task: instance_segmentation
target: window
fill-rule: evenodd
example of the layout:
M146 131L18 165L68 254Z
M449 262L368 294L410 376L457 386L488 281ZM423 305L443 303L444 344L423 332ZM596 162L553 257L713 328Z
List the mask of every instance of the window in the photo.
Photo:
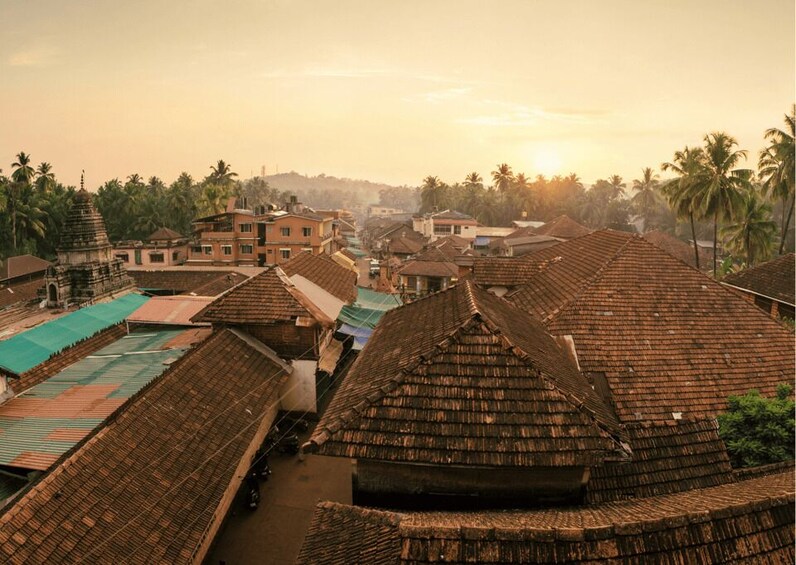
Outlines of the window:
M118 259L120 259L125 262L129 262L129 254L127 253L118 253L114 256Z
M459 225L454 225L453 227L453 231L454 235L461 235L461 226Z
M140 249L136 249L134 252L135 262L136 265L142 265L142 253Z
M173 253L172 251L172 261L178 261L180 257L180 253L178 251L174 251Z
M251 233L252 231L252 224L250 223L241 223L243 224L239 224L239 231L243 233Z
M273 250L271 249L267 249L267 252L269 255L273 253Z
M202 246L200 245L194 245L192 246L191 247L191 252L199 254L202 253Z
M312 228L310 227L303 227L302 230L302 235L305 237L311 237L312 233Z
M213 252L212 245L202 245L202 248L204 255L212 255L212 250Z
M232 246L230 245L223 245L221 246L222 254L228 256L232 255Z
M290 257L290 249L288 248L282 248L284 249L280 249L280 255L282 259L289 259Z
M281 236L285 237L289 237L290 235L290 231L291 231L290 227L281 227L280 230Z
M148 255L150 256L149 257L150 263L164 263L164 254L161 252L153 252Z
M449 225L443 225L435 224L434 227L434 231L433 229L435 235L450 235L451 231L451 226Z
M252 254L253 252L253 245L249 244L241 244L240 247L240 253L243 254Z

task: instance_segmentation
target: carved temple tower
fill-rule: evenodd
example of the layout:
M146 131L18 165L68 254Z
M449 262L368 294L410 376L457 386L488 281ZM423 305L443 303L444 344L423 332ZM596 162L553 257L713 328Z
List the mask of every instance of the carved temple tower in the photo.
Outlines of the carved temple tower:
M134 288L134 282L126 273L122 261L114 257L102 217L94 207L89 193L83 188L81 178L81 189L76 193L62 232L57 263L48 269L45 276L45 289L48 307L63 307L73 304L89 303L101 298Z

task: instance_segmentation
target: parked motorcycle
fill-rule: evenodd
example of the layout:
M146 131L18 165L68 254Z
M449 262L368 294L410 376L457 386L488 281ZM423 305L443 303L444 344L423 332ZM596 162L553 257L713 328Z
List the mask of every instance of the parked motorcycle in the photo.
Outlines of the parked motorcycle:
M246 503L247 508L254 511L259 505L261 498L257 471L253 470L246 476L246 484L247 488Z
M256 451L254 459L253 467L260 480L268 480L268 478L272 473L271 469L268 462L268 451L262 447Z
M269 452L274 450L280 453L295 455L299 452L300 442L297 434L290 432L282 434L278 427L274 426L266 439L266 451Z

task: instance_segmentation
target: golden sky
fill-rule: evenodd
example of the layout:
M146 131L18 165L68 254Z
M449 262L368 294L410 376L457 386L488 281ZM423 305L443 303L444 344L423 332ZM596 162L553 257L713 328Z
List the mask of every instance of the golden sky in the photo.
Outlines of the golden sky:
M765 128L778 127L795 98L794 0L676 0L654 1L621 0L421 1L122 1L4 0L0 7L0 165L7 174L17 152L31 153L34 162L49 161L60 180L77 185L82 168L91 190L112 177L157 175L170 183L183 169L201 179L217 159L226 159L243 178L275 169L417 185L430 173L452 183L474 170L486 178L499 162L528 175L576 172L586 183L616 173L629 180L640 178L642 166L657 167L685 144L699 144L705 132L725 130L756 158Z

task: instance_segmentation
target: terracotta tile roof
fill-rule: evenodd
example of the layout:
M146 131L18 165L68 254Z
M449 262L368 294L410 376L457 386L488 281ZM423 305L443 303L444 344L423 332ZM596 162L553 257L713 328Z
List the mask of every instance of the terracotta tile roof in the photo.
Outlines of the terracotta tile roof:
M126 334L125 324L118 324L101 331L96 334L61 351L49 359L30 370L22 374L20 379L10 379L10 385L13 391L17 394L30 388L50 378L68 366L115 342Z
M270 413L286 376L282 366L260 346L254 347L228 329L217 333L183 357L111 419L109 423L69 455L57 467L27 490L0 516L0 554L7 563L183 563L200 562L241 481L241 477L270 422Z
M412 239L404 237L397 237L389 240L387 244L387 251L393 253L411 255L416 253L422 250L423 246L422 242Z
M351 303L356 299L356 291L357 273L338 264L327 255L315 255L309 252L302 252L292 258L280 267L289 278L298 274L344 302Z
M32 255L27 254L18 256L8 257L4 261L0 261L0 281L44 272L51 264L50 262Z
M236 325L247 324L266 324L295 321L299 318L327 325L334 323L328 317L291 283L289 279L279 267L273 267L249 279L215 300L192 318L193 322L205 322Z
M496 466L532 466L589 465L617 455L618 422L541 324L513 308L509 303L467 283L388 312L378 325L310 438L322 454L356 458L423 463L444 463Z
M722 282L729 285L769 298L791 305L796 305L796 291L794 254L790 253L751 268L726 276Z
M471 279L481 286L488 287L498 286L515 287L526 283L532 274L539 270L535 264L529 264L519 258L507 257L474 257L471 275Z
M44 287L43 278L25 282L17 283L13 283L9 285L4 284L0 285L0 309L19 302L26 302L31 301L37 298L38 289Z
M246 275L233 271L226 272L215 270L208 271L198 270L129 270L128 274L134 279L137 287L141 289L150 290L172 291L178 294L195 292L198 296L199 291L212 296L219 294L246 279Z
M352 252L345 248L344 248L339 251L339 252L352 261L356 263L357 259L358 259L357 256L352 253Z
M220 273L218 277L210 280L206 283L191 290L189 294L202 297L212 297L217 296L236 286L249 278L249 276L235 271L224 273Z
M591 233L591 230L573 220L566 215L562 215L535 229L535 235L546 235L563 239L573 239Z
M396 271L401 275L410 276L449 277L454 278L458 277L458 266L454 263L446 261L430 261L412 260L407 262Z
M604 230L522 257L539 265L540 271L509 299L518 306L544 319L552 335L572 335L582 372L606 378L617 414L622 421L645 420L670 420L679 412L685 420L717 415L726 408L726 398L756 388L765 396L773 395L779 383L792 381L794 373L794 346L792 334L747 301L638 236Z
M590 503L599 503L617 500L640 498L715 486L733 481L733 474L725 446L718 434L718 426L714 419L689 422L683 421L631 424L625 427L628 442L632 450L631 462L607 465L593 469L587 488L586 500Z
M555 509L528 511L430 512L401 513L375 510L328 502L319 503L298 558L298 563L357 563L364 554L368 563L384 564L455 563L738 563L746 562L792 563L794 559L794 478L791 472L762 478L680 493L580 509Z
M442 247L447 245L451 245L460 251L470 247L470 241L460 236L456 235L449 235L438 239L433 242L429 243L430 246L437 247Z
M151 234L147 239L149 241L169 241L174 240L185 239L185 236L176 231L166 227L161 227Z
M696 264L693 245L677 238L665 232L654 230L643 234L643 238L665 251L669 254L692 267L696 267ZM701 248L699 248L700 266L702 269L707 270L711 268L711 255Z

